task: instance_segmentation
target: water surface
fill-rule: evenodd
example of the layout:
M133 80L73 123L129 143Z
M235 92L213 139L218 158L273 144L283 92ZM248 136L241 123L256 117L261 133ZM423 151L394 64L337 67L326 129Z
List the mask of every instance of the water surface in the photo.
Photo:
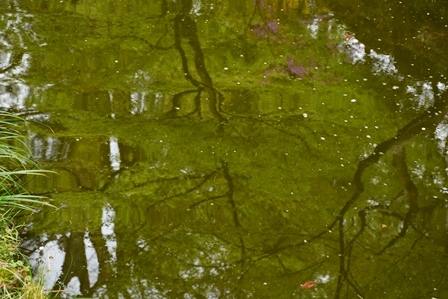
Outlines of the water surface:
M43 275L46 288L66 297L119 298L444 298L448 296L447 266L448 234L447 140L448 130L445 76L448 64L445 55L448 15L440 1L367 4L361 1L221 1L10 1L0 4L0 24L1 106L25 116L29 147L44 168L58 173L26 181L30 192L48 196L57 209L45 208L23 219L29 223L22 244L36 272Z

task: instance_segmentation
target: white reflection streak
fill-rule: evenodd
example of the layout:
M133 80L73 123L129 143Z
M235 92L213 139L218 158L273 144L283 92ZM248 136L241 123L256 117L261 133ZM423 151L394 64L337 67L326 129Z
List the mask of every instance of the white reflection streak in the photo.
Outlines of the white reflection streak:
M12 88L12 90L4 93L0 95L0 106L4 108L11 108L13 107L19 109L25 109L25 99L28 97L30 90L29 86L21 83L14 79L15 80L10 80L11 82L4 81L8 87Z
M62 269L66 254L65 251L60 248L57 240L53 240L48 242L43 246L39 248L31 254L29 260L32 267L37 270L38 274L37 277L43 280L43 288L48 291L52 289L56 283L58 279L62 273ZM61 236L57 236L58 240ZM45 236L41 237L45 239Z
M11 64L12 53L8 52L4 52L3 50L1 51L0 52L0 67L1 69L5 69L7 67ZM2 43L1 41L0 39L0 43Z
M29 59L30 61L30 55L26 53L22 55L21 64L13 68L11 72L15 75L25 74L29 69L30 65Z
M154 112L157 112L159 109L159 107L162 102L163 98L163 94L161 92L157 92L155 93L154 106Z
M317 39L317 35L319 28L319 24L320 20L316 18L314 18L311 24L307 25L308 30L310 30L310 34L313 39Z
M146 92L140 92L142 93L137 92L133 92L131 95L131 101L132 107L130 112L132 113L130 114L135 114L144 112L146 109L146 105L145 100L146 102Z
M448 124L444 123L441 123L436 127L435 132L435 137L438 141L438 146L440 151L444 154L446 154L446 143L448 135Z
M37 36L32 27L32 23L33 15L23 12L19 7L20 5L15 1L11 1L12 5L16 11L15 13L6 13L1 15L0 18L5 27L0 30L0 44L3 48L0 55L0 68L6 70L0 74L0 79L1 83L0 88L0 107L5 108L25 109L25 99L30 95L30 88L21 80L17 78L27 73L30 66L30 54L24 53L27 48L23 36L26 36L26 40L32 39L37 41ZM19 55L14 55L16 48L20 48L21 58L20 64L12 61L12 57L20 57ZM9 41L14 39L14 43Z
M197 16L200 16L201 14L200 12L203 5L201 0L193 0L192 7L190 13Z
M76 276L75 276L71 278L66 287L62 296L60 297L65 298L72 298L76 296L81 295L81 283L78 277Z
M111 91L108 92L109 96L110 102L111 111L115 110L113 108L113 92ZM115 118L115 113L112 112L111 114L111 118Z
M117 259L116 253L117 245L116 237L114 231L114 226L115 212L113 208L107 203L102 209L102 221L101 232L106 243L107 250L111 256L110 263L115 263Z
M116 171L118 171L120 168L120 152L117 138L112 136L111 136L109 140L110 150L109 159L110 157L111 168Z
M45 157L47 160L56 160L58 153L58 149L59 141L57 138L49 137L47 139L47 146L46 150Z
M44 155L43 156L44 148L44 143L42 139L38 137L34 137L31 142L32 156L36 159L43 159Z
M63 159L67 159L68 157L68 155L70 151L70 144L68 143L64 143L62 147L60 158Z
M2 82L2 92L0 96L0 106L4 108L10 108L12 107L20 109L25 108L25 99L29 96L30 90L29 86L21 82L21 80L16 79L15 76L26 74L30 66L29 59L30 61L30 55L25 52L22 56L20 64L0 74L0 78ZM10 52L5 52L3 49L0 54L0 65L2 69L6 69L12 66L13 62L11 61L13 54ZM12 48L3 37L0 41L7 48ZM16 36L21 37L18 31Z
M97 281L98 281L99 273L99 263L97 254L95 249L93 246L93 244L90 239L89 233L90 232L86 231L84 237L85 252L87 265L89 283L90 287L94 286Z

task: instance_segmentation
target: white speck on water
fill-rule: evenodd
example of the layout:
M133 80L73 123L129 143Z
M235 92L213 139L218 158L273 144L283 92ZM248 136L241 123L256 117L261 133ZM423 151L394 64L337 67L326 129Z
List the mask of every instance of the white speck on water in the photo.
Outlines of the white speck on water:
M378 206L379 204L380 203L372 199L368 199L367 202L369 205L374 206Z
M321 283L328 283L330 280L330 275L326 274L327 275L318 275L315 280L316 282Z
M181 169L180 172L184 174L190 173L191 171L191 169L187 168L183 168L185 169Z
M308 114L306 113L304 113L302 114L304 118L307 118Z
M351 101L352 103L356 102L356 99L352 99Z

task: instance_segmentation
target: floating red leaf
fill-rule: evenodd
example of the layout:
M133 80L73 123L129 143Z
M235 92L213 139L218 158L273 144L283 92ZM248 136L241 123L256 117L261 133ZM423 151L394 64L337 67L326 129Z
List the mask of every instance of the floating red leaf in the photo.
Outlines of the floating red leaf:
M308 281L302 284L301 285L302 289L308 289L314 287L316 284L316 282L312 281Z

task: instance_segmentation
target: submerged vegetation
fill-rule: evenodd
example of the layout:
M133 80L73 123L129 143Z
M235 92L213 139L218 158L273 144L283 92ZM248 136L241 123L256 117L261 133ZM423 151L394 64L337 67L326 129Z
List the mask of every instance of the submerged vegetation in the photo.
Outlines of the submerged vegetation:
M34 211L33 205L38 204L48 204L41 201L42 197L27 194L20 182L28 175L41 175L45 172L36 169L36 164L31 161L29 153L23 142L23 135L19 130L24 121L20 118L7 112L0 112L0 294L1 298L46 298L41 285L32 279L32 270L19 250L20 239L19 234L19 227L14 224L13 220L15 215L21 210Z

